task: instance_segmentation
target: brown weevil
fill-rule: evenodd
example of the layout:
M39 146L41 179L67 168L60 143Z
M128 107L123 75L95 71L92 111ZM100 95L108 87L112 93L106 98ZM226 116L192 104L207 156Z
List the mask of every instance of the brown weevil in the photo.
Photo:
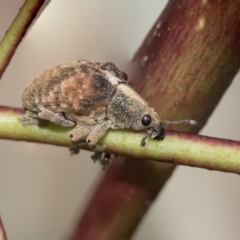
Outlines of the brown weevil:
M162 140L164 137L164 125L169 124L177 124L182 123L193 124L197 123L192 120L184 120L171 122L161 120L156 111L127 84L127 75L121 71L111 62L102 63L87 61L74 61L70 62L66 62L48 69L42 72L26 87L21 96L23 105L27 113L20 119L23 124L37 124L41 125L48 121L63 127L76 127L68 134L73 142L77 142L86 136L86 141L91 147L95 147L99 139L105 134L108 129L131 129L136 131L146 129L147 135L141 140L141 145L145 146L145 141L148 136L154 139ZM102 160L107 160L105 154Z

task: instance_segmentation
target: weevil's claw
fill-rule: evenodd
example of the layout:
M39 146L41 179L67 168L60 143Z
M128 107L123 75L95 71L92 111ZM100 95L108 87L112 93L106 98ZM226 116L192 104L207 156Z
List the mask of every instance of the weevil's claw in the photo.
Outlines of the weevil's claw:
M100 164L102 165L103 169L104 171L105 169L110 163L110 161L111 157L109 153L107 153L103 152L101 158Z
M102 167L103 170L105 170L105 169L110 163L110 161L111 157L109 153L103 152L95 152L91 157L94 162L99 162Z
M101 157L102 152L94 152L94 153L91 157L91 158L95 164L98 160L99 162L99 160Z
M76 155L80 152L81 147L85 146L88 144L84 142L78 142L76 143L75 143L69 147L69 149L71 156Z
M71 156L76 155L80 152L80 146L78 145L73 145L69 147L70 154Z

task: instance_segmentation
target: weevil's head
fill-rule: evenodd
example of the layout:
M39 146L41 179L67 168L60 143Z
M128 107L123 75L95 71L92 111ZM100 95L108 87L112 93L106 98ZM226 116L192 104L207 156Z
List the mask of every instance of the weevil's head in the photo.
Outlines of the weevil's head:
M144 111L141 117L141 123L144 129L145 128L147 132L147 134L143 141L145 141L146 137L150 137L154 139L161 140L163 140L165 135L164 126L164 125L157 113L154 109L147 106L144 110ZM144 144L143 144L141 145L146 145Z
M147 107L144 109L144 113L141 118L141 124L146 128L147 134L143 139L142 138L141 145L143 146L146 144L145 141L147 137L151 137L151 138L159 140L163 140L165 136L165 133L164 126L170 124L184 124L195 125L198 123L194 120L189 120L169 121L162 121L155 110L153 108Z

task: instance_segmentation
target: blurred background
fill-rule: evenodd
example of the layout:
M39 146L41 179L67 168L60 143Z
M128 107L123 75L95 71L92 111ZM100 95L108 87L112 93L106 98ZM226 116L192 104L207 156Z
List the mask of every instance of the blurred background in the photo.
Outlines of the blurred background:
M121 70L128 71L128 63L164 7L167 1L147 0L116 1L110 0L52 0L32 27L17 50L0 82L0 104L10 106L21 107L20 95L26 84L41 71L50 66L66 61L81 59L100 61L113 61ZM66 148L23 142L19 142L0 140L0 213L9 239L40 240L44 239L55 240L64 239L68 236L86 205L90 196L104 173L98 164L93 163L88 152L82 151L80 155L71 157ZM240 218L240 176L233 174L217 172L187 167L178 167L170 179L139 227L133 239L143 240L147 239L156 240L199 240L206 239L217 240L240 239L240 230L239 226ZM240 76L238 75L218 106L201 133L210 136L240 140L240 110L238 106L240 99ZM0 0L0 37L2 38L25 0Z

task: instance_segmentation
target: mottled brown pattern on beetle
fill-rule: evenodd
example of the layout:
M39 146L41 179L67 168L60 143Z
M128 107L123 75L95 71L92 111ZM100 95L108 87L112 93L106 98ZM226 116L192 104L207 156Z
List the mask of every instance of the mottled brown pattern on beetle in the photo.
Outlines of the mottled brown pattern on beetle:
M66 63L49 69L39 74L28 86L22 95L25 105L24 107L33 111L38 112L40 107L44 107L52 111L63 112L67 114L72 114L85 116L90 115L91 112L102 107L106 107L115 91L115 87L108 81L100 71L95 68L96 64L88 64L88 66L79 62L72 62L68 67Z
M106 63L101 66L101 69L105 70L112 73L115 76L120 79L123 79L127 81L127 75L126 73L119 70L113 63L109 62Z
M137 123L141 122L142 115L137 114L135 113L140 113L144 114L144 109L146 108L147 104L138 94L133 95L133 91L128 85L122 84L124 85L119 85L117 86L117 90L113 97L112 98L107 110L107 115L108 119L111 119L113 124L119 128L131 128L131 126L136 125L135 122Z
M88 64L83 64L79 65L79 69L80 68L82 72L87 74L93 72L98 73L102 73L95 67L99 65L97 63L93 64L95 63L89 63L88 61Z

